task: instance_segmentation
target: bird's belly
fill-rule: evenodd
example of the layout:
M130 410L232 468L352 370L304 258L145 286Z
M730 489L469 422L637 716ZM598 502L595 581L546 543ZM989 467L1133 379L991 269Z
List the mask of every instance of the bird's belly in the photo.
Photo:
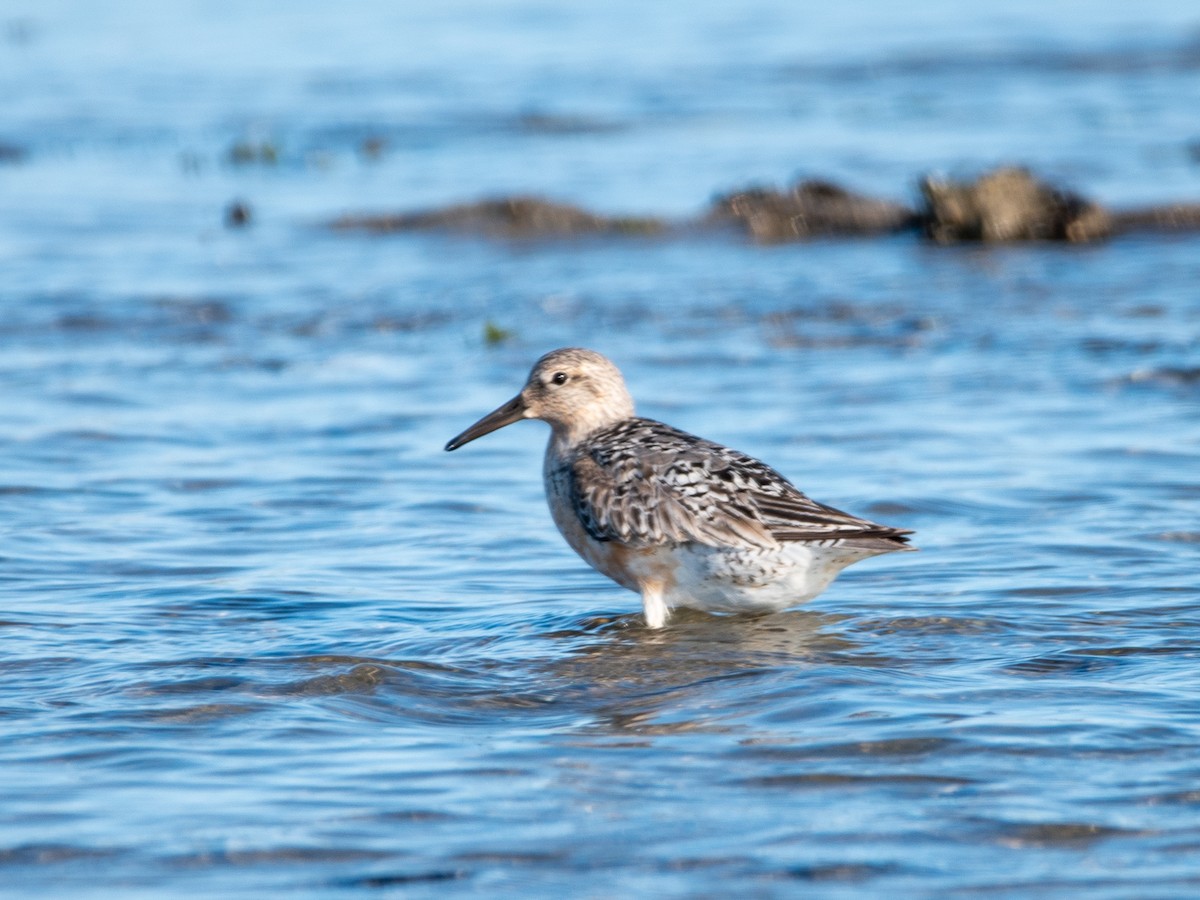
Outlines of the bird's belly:
M802 544L787 545L777 550L734 550L691 544L641 549L630 548L616 542L599 542L585 535L578 542L568 539L572 547L594 568L629 590L642 593L649 587L661 591L667 608L685 607L710 612L733 613L767 613L795 607L822 593L846 565L873 554L837 552L831 548Z
M787 543L778 548L761 550L753 549L716 548L695 544L677 547L673 586L666 596L667 605L694 608L712 612L769 612L785 609L803 603L821 593L847 565L872 554L807 543Z

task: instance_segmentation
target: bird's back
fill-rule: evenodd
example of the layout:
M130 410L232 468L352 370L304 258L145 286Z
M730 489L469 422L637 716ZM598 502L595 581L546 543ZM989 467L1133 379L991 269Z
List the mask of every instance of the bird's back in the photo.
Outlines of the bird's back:
M771 549L786 543L840 544L875 553L907 548L909 531L875 523L811 500L773 468L748 455L649 419L632 417L596 431L548 461L547 474L554 470L586 533L598 541L618 541L634 547L690 543L719 547Z

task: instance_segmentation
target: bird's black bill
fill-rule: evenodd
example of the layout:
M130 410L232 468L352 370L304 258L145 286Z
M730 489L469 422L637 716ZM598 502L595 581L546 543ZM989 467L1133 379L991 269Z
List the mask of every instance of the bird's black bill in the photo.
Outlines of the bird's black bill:
M519 394L507 403L485 416L460 434L449 441L445 446L445 451L452 451L476 439L510 424L523 418L527 407Z

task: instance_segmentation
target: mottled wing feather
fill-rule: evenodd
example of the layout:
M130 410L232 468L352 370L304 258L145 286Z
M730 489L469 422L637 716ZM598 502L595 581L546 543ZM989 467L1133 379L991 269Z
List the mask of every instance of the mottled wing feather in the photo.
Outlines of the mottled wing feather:
M778 498L770 497L759 498L759 507L765 526L779 541L825 540L840 538L900 538L911 531L886 526L853 516L812 500L797 490L792 495Z
M725 506L719 493L691 483L686 467L656 468L642 460L604 458L608 465L602 465L592 455L583 454L575 461L571 471L572 499L585 530L598 541L617 540L631 546L655 546L664 544L694 542L717 546L774 547L778 544L754 517Z
M903 544L905 532L857 518L809 499L772 468L751 457L648 419L631 419L589 437L580 446L570 466L571 496L584 528L595 540L617 540L635 547L694 542L717 547L772 548L785 541L837 541Z

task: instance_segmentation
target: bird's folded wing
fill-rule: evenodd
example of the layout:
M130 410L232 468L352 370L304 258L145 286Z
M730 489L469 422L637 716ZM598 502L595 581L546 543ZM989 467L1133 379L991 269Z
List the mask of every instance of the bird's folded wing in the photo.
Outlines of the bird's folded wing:
M591 455L582 455L571 468L572 500L586 531L595 539L603 541L615 540L637 547L693 542L719 547L768 548L779 546L737 490L720 482L713 484L701 459L673 458L671 454L642 454L636 457L605 458L606 466Z
M790 492L776 496L762 495L756 497L756 504L765 527L778 541L814 541L868 538L894 538L903 543L901 536L912 532L878 524L840 511L816 502L793 488Z
M901 544L907 531L873 523L811 500L773 469L758 460L716 444L659 425L653 445L630 448L596 448L577 457L570 470L572 501L588 534L600 541L617 540L635 547L692 542L718 547L776 548L780 542L885 539Z

